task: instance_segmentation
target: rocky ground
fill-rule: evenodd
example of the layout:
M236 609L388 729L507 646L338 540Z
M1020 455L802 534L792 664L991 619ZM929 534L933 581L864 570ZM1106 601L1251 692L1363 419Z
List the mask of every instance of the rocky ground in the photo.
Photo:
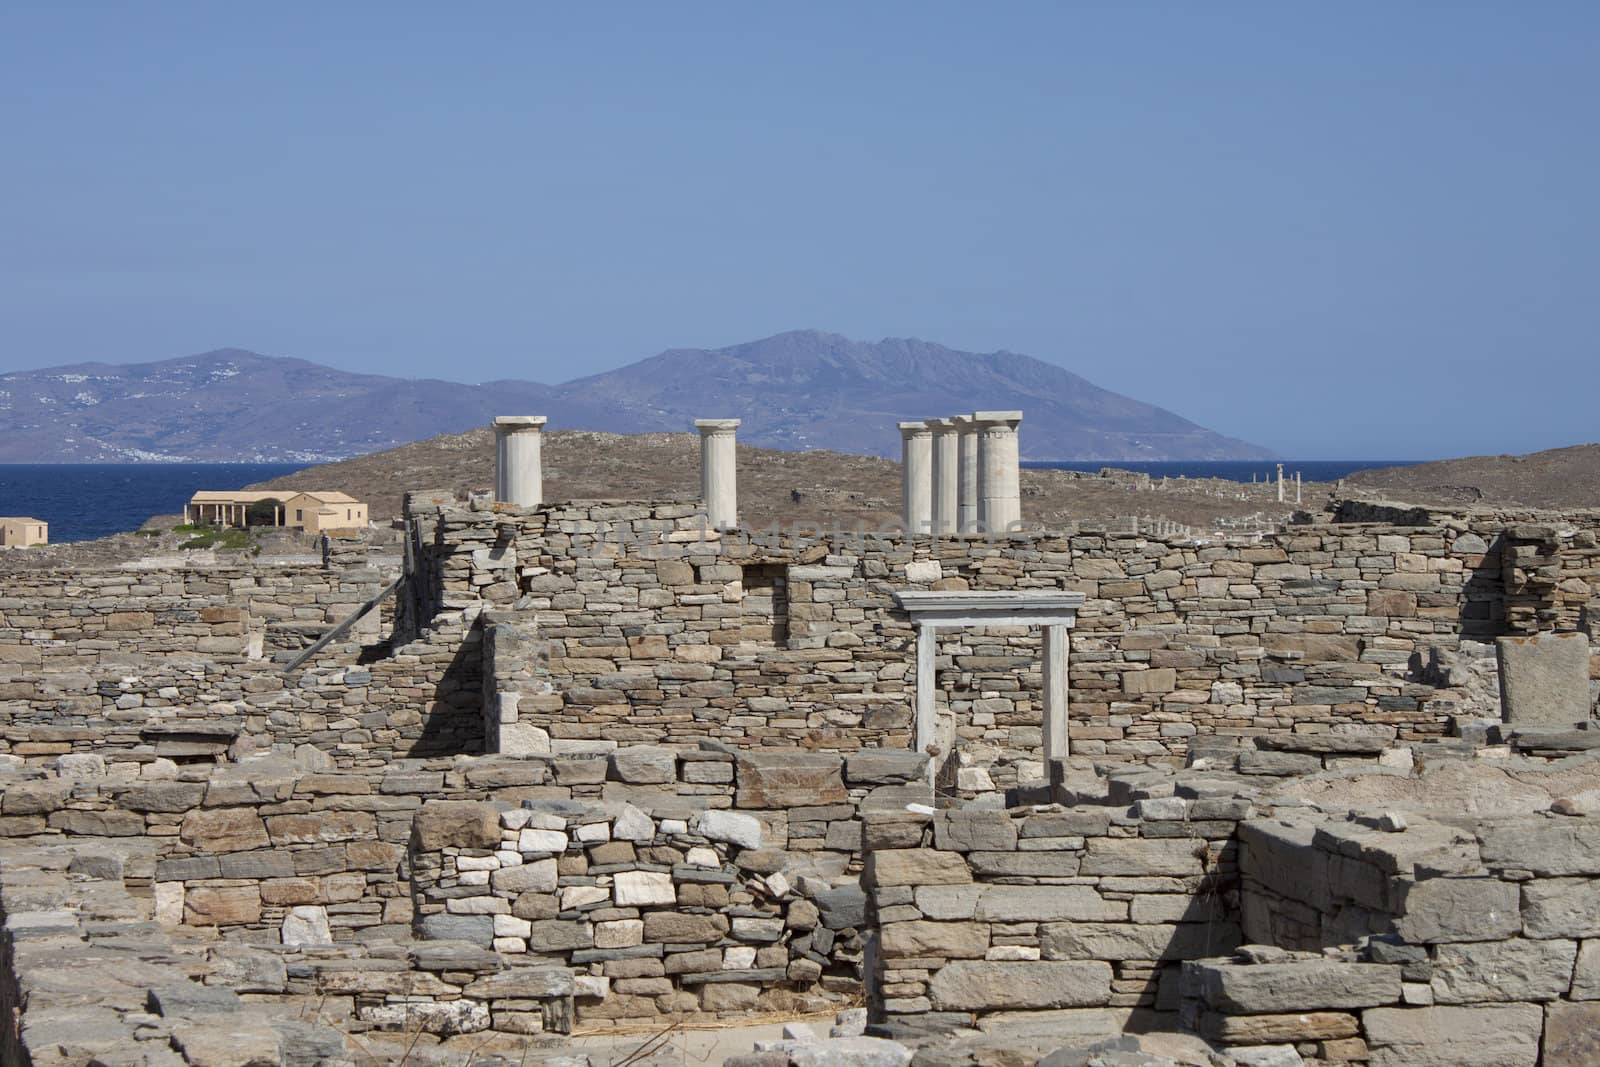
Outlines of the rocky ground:
M1600 444L1586 444L1522 455L1479 456L1359 472L1344 480L1344 489L1370 498L1379 496L1416 504L1452 507L1479 505L1517 505L1540 508L1600 507Z

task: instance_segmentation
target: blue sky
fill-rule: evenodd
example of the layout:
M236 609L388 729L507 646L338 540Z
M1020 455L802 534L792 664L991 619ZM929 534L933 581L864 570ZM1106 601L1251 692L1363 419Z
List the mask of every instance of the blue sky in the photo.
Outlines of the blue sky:
M1024 351L1219 430L1301 457L1419 457L1530 450L1599 439L1600 233L1594 197L1600 186L1600 6L1592 3L612 4L11 3L0 9L0 371L87 360L140 361L235 346L365 371L477 381L511 376L561 382L679 346L717 346L808 326L866 339L913 335L964 349Z

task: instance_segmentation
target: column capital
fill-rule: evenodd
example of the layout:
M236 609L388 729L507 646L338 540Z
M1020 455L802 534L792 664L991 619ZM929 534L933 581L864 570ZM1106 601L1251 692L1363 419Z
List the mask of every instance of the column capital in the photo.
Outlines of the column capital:
M694 419L694 425L698 432L707 436L731 434L740 426L742 420L736 419Z
M973 422L979 429L988 430L999 429L1016 430L1023 418L1023 412L1019 410L1009 411L975 411L971 417Z
M938 418L925 419L925 423L935 435L952 433L959 431L959 426L954 419Z
M911 421L896 423L903 439L908 440L920 436L931 436L932 431L928 420L911 422Z
M951 416L945 421L958 430L963 431L971 429L974 423L974 418L970 413Z
M548 420L547 416L498 416L493 419L492 425L497 433L519 432L528 430L539 431L545 426Z

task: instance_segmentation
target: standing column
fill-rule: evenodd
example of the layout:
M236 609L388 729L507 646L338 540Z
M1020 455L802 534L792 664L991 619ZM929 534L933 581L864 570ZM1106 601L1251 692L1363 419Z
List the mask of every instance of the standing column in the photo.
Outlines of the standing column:
M958 531L958 507L959 473L958 467L959 429L952 420L931 419L926 422L932 433L932 509L932 529L935 535L948 536Z
M706 509L709 527L720 530L737 527L737 473L735 432L741 419L699 419L693 423L701 435L702 501Z
M497 454L495 497L497 501L525 508L539 507L542 503L542 430L548 419L542 416L502 416L494 419Z
M1064 759L1070 755L1068 724L1068 648L1069 628L1063 624L1045 625L1042 669L1043 679L1043 747L1047 770L1050 761Z
M1020 411L978 411L973 416L978 429L979 505L978 520L984 533L991 535L1008 533L1021 521L1020 502L1019 458L1017 430L1024 413Z
M936 714L937 700L936 677L937 637L936 626L921 623L916 629L916 662L914 744L914 751L928 754L928 777L931 782L936 776L941 760L928 751L937 740L937 721Z
M974 420L970 415L959 415L947 420L957 428L958 444L957 531L964 534L976 532L978 522L978 434Z
M1276 464L1277 474L1277 499L1279 503L1284 502L1285 498L1284 492L1285 488L1284 481L1284 468L1282 463Z
M918 422L902 422L898 424L902 437L903 520L908 533L913 536L930 533L932 523L932 433L926 421Z

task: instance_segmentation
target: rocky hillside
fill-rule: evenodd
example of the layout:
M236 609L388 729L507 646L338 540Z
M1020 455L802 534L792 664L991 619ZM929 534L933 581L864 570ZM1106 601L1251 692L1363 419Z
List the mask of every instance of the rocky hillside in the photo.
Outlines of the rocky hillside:
M548 414L554 427L633 433L684 431L696 417L740 417L743 441L780 449L828 448L879 455L898 455L897 421L980 409L1024 409L1021 443L1024 459L1248 459L1269 457L1267 450L1208 431L1166 410L1104 390L1060 367L1014 353L968 354L917 340L891 339L871 345L816 331L798 331L724 349L675 349L626 367L554 387L520 380L476 385L348 373L312 363L231 349L149 364L92 363L0 375L0 462L231 461L317 461L350 457L484 424L496 414Z
M1517 505L1542 508L1600 507L1600 444L1587 444L1520 455L1477 456L1359 472L1345 479L1345 489L1363 497L1381 496L1412 503L1440 506L1483 505Z

